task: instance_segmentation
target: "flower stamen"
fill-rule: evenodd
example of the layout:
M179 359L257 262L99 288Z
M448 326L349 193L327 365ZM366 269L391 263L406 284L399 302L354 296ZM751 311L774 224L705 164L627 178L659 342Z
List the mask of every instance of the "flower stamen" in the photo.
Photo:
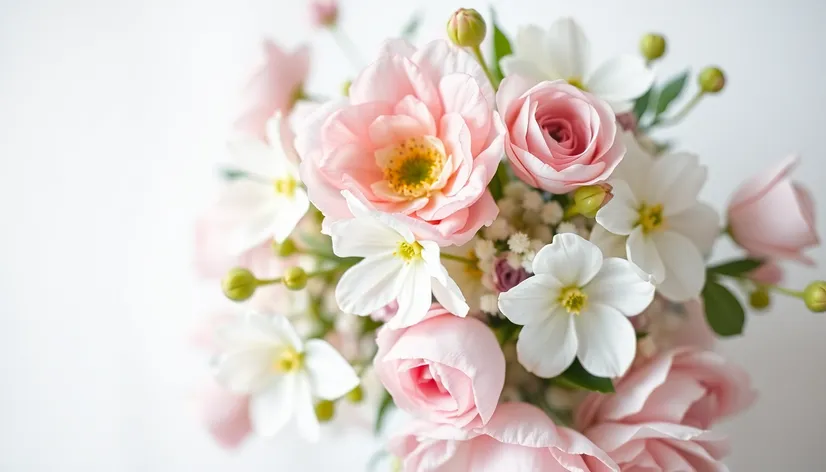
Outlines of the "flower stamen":
M583 91L587 91L587 87L586 87L582 78L578 77L569 77L566 81L571 85Z
M284 196L290 198L294 196L298 184L297 180L288 176L286 177L273 180L273 184L276 194Z
M300 369L303 364L303 354L296 351L291 345L282 349L274 359L272 365L272 370L282 373L294 372Z
M665 218L663 215L663 205L661 204L650 206L646 204L642 204L639 209L639 219L636 224L641 226L644 234L648 234L662 227L665 223Z
M413 137L405 140L380 157L384 178L390 188L399 195L408 198L418 198L426 196L438 179L447 160L443 148L425 137Z
M558 300L561 305L567 310L569 314L579 315L584 310L587 305L588 297L579 287L573 286L562 289L560 293Z
M398 249L394 253L394 255L402 259L406 262L411 262L422 258L421 254L423 249L421 245L417 242L409 243L405 241L398 244Z

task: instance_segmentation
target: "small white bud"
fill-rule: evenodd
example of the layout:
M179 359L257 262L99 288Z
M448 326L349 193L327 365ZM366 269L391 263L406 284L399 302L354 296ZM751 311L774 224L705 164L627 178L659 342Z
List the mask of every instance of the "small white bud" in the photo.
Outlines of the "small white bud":
M508 240L508 245L510 250L515 253L521 254L528 250L530 246L530 240L527 235L521 232L517 232L511 236Z
M546 224L555 225L559 223L562 219L564 215L564 211L562 207L559 202L555 201L551 201L543 205L541 212L541 217L542 221Z
M523 194L522 205L526 210L534 211L539 211L542 206L544 202L542 198L541 194L535 191L530 191Z

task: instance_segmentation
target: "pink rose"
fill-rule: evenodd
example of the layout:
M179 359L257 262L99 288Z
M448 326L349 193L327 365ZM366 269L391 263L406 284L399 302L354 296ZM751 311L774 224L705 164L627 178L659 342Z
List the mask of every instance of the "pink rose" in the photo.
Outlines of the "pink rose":
M227 448L234 448L239 446L252 432L249 416L249 397L236 394L231 392L214 382L210 382L199 390L196 394L195 401L198 414L212 436L219 444Z
M475 318L459 318L448 312L438 304L434 304L424 320L413 326L398 330L382 328L377 337L378 351L374 360L374 366L380 380L400 408L426 420L462 428L472 423L481 424L489 421L496 407L504 384L505 372L505 360L494 334L485 324Z
M617 139L617 124L615 116L608 103L563 81L547 81L536 84L516 74L502 80L496 99L506 131L505 151L517 176L530 185L553 193L566 193L578 187L606 180L625 155L625 147L621 139Z
M323 27L334 26L338 19L339 8L337 0L312 0L309 5L311 18L313 25L320 28Z
M606 454L578 432L562 427L557 427L539 408L523 403L506 403L499 406L488 424L465 431L446 426L417 422L404 434L392 439L388 447L391 453L400 458L403 472L531 472L538 471L603 472L620 470Z
M742 410L753 402L755 396L746 373L730 365L717 353L690 348L678 348L660 355L637 367L615 384L615 394L590 394L574 413L577 426L592 441L607 452L625 471L657 470L666 472L721 471L727 470L720 460L726 453L727 445L724 438L707 430L716 422Z
M308 77L310 58L307 46L301 46L292 52L287 52L271 41L267 40L263 44L265 55L264 63L258 67L248 82L242 94L241 112L234 125L235 129L266 140L266 122L278 111L287 114L300 96L303 84Z
M463 244L471 239L482 226L491 224L499 212L487 186L497 169L502 153L502 139L494 110L494 93L483 71L470 54L441 41L435 41L418 50L403 40L386 42L379 58L359 74L350 87L349 99L324 105L311 114L297 130L296 147L302 159L301 174L312 202L332 221L352 217L340 192L347 189L370 208L386 213L399 213L419 239L433 240L441 245Z
M728 209L728 216L730 232L735 241L750 253L757 256L778 259L790 259L812 265L814 261L802 253L802 250L820 244L814 222L814 204L808 192L798 184L789 179L788 175L799 162L798 156L788 156L777 168L763 174L753 177L742 184L734 195Z

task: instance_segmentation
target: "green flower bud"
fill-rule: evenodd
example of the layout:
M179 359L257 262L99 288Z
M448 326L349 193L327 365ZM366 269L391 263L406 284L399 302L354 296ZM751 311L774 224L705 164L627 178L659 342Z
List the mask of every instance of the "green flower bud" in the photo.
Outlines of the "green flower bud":
M359 385L346 394L346 399L352 403L360 403L363 401L364 395L363 389Z
M578 213L589 218L595 217L597 211L610 201L613 197L612 193L612 185L605 183L598 183L600 184L591 185L578 188L574 193L574 204Z
M238 267L230 270L221 283L223 292L228 299L238 302L248 300L255 292L258 285L258 280L248 269Z
M306 287L308 276L305 270L301 267L295 266L287 269L282 277L283 283L288 290L301 290Z
M640 43L640 53L649 61L653 61L660 58L666 53L667 45L665 37L659 34L654 33L650 33L642 36Z
M275 253L280 257L288 257L296 253L298 250L293 240L288 238L283 242L281 244L273 243L273 248Z
M770 295L768 289L764 287L760 287L755 290L749 295L749 303L751 307L757 310L762 310L767 308L770 304Z
M803 292L803 298L808 309L814 312L822 312L826 311L826 281L814 281L805 288Z
M456 45L461 47L476 48L481 44L486 35L486 24L479 12L473 9L460 8L451 16L447 24L447 33L450 40Z
M725 76L722 70L717 67L707 67L703 69L698 77L698 83L702 91L706 93L717 93L724 89L725 83Z
M341 89L342 96L349 97L350 88L352 84L352 80L347 80L342 84Z
M331 420L334 416L335 412L335 406L334 402L327 400L320 400L315 406L315 413L319 422L327 422Z

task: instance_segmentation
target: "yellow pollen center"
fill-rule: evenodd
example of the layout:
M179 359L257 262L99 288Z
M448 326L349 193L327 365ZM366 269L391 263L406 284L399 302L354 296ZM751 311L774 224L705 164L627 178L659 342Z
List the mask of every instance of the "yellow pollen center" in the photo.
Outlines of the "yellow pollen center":
M288 197L292 197L294 194L298 184L297 180L293 178L288 176L283 178L277 179L273 181L274 188L276 193Z
M586 294L579 288L574 286L575 287L568 287L562 290L558 299L559 303L571 314L579 315L586 306L588 298Z
M272 370L283 373L294 372L300 369L303 363L303 355L299 353L292 347L286 347L279 352L272 364Z
M438 179L446 160L444 149L426 137L413 137L405 140L393 148L380 151L379 164L383 169L383 176L389 187L398 195L408 198L417 198L426 196Z
M659 204L651 206L644 204L642 204L639 210L639 218L637 225L641 226L644 234L647 234L660 228L664 225L665 221L663 214L663 208L662 204Z
M413 243L403 242L399 243L398 248L393 254L402 259L406 262L410 262L416 260L421 259L422 246L417 242L411 242Z
M585 85L583 81L580 77L571 77L567 79L567 82L571 85L583 91L587 91L587 87Z

